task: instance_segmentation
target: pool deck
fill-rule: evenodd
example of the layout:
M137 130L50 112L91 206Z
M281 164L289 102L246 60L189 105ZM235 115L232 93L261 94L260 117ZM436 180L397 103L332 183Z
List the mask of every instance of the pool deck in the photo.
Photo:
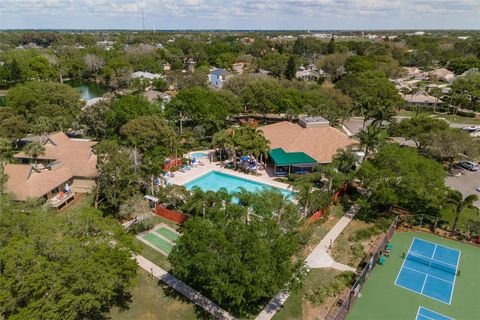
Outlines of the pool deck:
M204 165L198 165L185 172L181 172L179 171L175 172L175 177L170 181L174 184L179 185L183 185L199 177L212 171L216 171L220 172L241 178L261 183L275 187L279 188L284 189L292 190L292 188L287 184L276 181L269 177L266 171L262 170L257 172L261 175L246 174L236 171L230 169L226 169L222 167L220 162L210 163L209 164L208 160L201 159Z

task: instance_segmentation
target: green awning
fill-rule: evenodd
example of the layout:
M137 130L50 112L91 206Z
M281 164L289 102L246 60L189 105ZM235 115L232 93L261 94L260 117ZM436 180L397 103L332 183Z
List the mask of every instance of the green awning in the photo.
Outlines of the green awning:
M313 165L317 164L317 160L316 160L303 152L286 152L281 148L277 148L270 150L269 155L270 159L278 166L284 166L291 165L289 166L302 165Z

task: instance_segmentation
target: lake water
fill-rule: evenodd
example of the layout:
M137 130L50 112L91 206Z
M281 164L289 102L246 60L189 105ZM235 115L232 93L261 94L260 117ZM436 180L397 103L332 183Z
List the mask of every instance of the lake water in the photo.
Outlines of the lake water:
M93 98L102 97L103 95L106 91L105 87L96 83L92 82L88 82L76 79L75 80L71 80L63 82L68 85L69 85L78 92L83 100L88 100Z

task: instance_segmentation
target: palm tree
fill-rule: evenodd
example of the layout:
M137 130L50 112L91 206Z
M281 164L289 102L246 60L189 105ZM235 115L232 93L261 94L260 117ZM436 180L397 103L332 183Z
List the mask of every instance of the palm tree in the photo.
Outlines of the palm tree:
M337 151L333 158L333 163L337 170L345 174L349 173L355 169L357 162L357 157L350 147L345 149L342 148Z
M220 153L220 160L223 160L222 153L222 151L226 148L229 143L230 137L230 135L228 131L224 129L222 129L214 134L212 142L213 146L214 147L219 149Z
M373 151L384 143L386 136L382 129L380 127L371 125L366 128L361 130L357 135L360 140L360 146L365 148L365 154L364 159L366 159L369 153Z
M298 178L291 182L291 186L295 189L298 202L303 208L303 217L305 218L307 215L311 205L313 199L313 195L314 187L315 186L314 182L317 177L316 175L305 175Z
M264 157L267 157L268 153L270 149L270 142L264 137L263 132L251 127L247 126L243 126L236 130L235 133L238 144L238 150L242 152L245 155L249 154L254 156L258 161L262 162Z
M463 198L463 195L457 190L450 190L448 197L447 202L453 205L454 205L455 215L455 217L451 232L451 234L454 234L459 218L464 209L469 208L474 208L473 203L478 200L478 196L473 194Z
M45 154L45 148L41 142L37 141L30 143L25 146L24 151L25 154L34 158L35 164L35 168L37 165L37 158L40 156Z

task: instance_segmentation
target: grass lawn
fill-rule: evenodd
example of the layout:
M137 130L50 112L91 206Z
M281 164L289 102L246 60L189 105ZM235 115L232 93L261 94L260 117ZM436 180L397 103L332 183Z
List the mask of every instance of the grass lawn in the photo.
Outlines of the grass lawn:
M312 319L323 319L327 314L331 304L334 302L332 297L327 297L323 303L314 303L313 301L319 297L318 288L325 287L335 281L335 276L339 275L341 272L335 269L323 268L319 269L312 269L303 281L304 284L302 288L291 293L285 304L273 318L275 320Z
M203 312L194 304L181 298L171 294L171 289L166 288L164 285L159 284L157 279L152 279L148 273L139 269L138 276L138 282L136 286L132 291L132 302L126 311L113 310L110 314L112 320L152 320L175 319L184 320L205 319Z
M460 215L457 227L457 229L462 230L464 230L464 227L468 220L480 221L480 210L475 208L465 208ZM442 218L449 222L450 226L452 226L455 218L455 213L452 205L451 207L446 207L442 209L441 214Z
M332 250L332 256L335 261L354 267L357 267L362 260L366 254L366 252L371 244L370 239L368 239L361 241L355 241L349 240L350 236L361 230L366 230L375 225L358 220L352 220L335 241ZM374 235L373 238L377 238Z
M477 319L480 312L480 306L478 296L478 289L480 285L480 277L478 270L480 263L480 248L470 245L440 237L429 233L417 232L396 232L392 239L393 249L392 253L384 265L377 265L368 278L360 296L356 301L347 317L348 320L382 320L386 319L393 320L415 319L418 308L422 306L436 312L457 320L464 320ZM404 261L401 254L408 251L414 237L444 245L461 251L459 266L462 275L456 276L452 300L450 305L416 293L395 285L395 280Z

